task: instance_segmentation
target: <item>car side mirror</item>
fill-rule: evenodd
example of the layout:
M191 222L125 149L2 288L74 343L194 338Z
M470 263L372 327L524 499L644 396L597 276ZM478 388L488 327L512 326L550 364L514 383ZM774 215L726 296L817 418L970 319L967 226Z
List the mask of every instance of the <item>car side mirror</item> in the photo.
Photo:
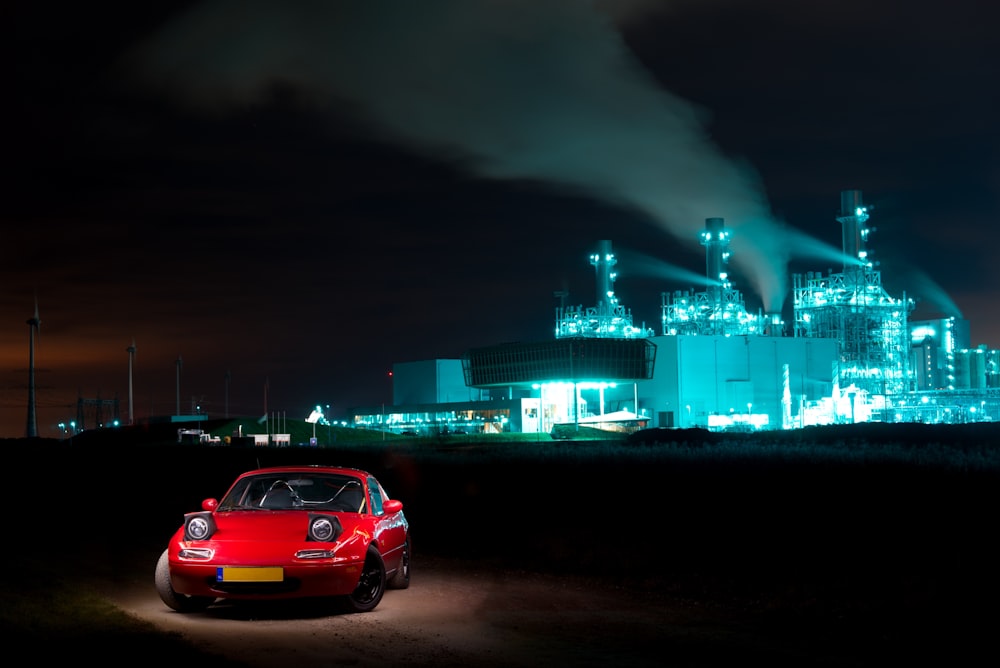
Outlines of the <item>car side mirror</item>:
M208 498L202 501L201 506L203 510L208 511L213 511L217 508L218 504L217 499L213 498Z
M403 505L401 501L397 500L390 500L383 501L383 512L387 514L395 513L400 511L403 509Z

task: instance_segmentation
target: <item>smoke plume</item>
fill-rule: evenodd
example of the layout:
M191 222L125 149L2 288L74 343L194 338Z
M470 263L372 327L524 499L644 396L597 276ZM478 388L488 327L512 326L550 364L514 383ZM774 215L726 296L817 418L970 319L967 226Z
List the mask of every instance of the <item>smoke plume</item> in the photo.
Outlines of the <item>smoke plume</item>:
M355 0L323 1L214 0L200 5L174 20L135 53L132 63L147 84L201 110L218 111L262 101L275 84L294 87L300 97L328 109L353 108L387 138L436 155L460 159L486 177L540 180L642 210L684 243L695 244L707 217L722 217L732 234L733 267L751 282L769 312L779 311L787 290L786 228L772 215L758 177L749 166L728 157L711 141L697 107L661 88L625 45L614 19L642 11L644 2L592 3L579 0Z

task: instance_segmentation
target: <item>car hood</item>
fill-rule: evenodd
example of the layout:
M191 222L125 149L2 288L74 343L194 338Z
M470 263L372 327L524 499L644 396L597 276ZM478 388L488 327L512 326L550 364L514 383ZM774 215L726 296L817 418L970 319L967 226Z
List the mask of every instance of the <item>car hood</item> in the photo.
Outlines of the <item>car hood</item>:
M239 511L216 513L215 518L217 530L213 540L255 540L300 541L306 539L308 520L313 513L302 510L258 510L254 511ZM353 531L354 525L352 521L349 527L341 520L345 533Z

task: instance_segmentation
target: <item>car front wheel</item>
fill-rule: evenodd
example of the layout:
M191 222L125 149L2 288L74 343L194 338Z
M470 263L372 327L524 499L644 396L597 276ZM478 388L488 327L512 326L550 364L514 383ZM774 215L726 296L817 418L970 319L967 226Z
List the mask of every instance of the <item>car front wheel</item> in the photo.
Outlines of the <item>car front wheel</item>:
M383 596L386 586L386 571L383 559L374 546L369 546L361 576L355 590L346 597L346 604L349 612L368 612L376 608Z
M182 613L203 611L215 601L213 597L191 596L178 593L172 587L169 568L168 550L164 550L157 563L155 571L155 583L156 589L161 599L167 606L176 611Z

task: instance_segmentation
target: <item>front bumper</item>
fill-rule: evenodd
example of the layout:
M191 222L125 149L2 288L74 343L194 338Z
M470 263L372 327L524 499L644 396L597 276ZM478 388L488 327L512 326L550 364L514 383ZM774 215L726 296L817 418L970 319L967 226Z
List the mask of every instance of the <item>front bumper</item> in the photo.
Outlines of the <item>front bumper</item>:
M364 564L363 559L349 558L332 558L313 560L291 560L280 563L270 562L250 563L245 560L227 561L217 557L208 561L178 560L170 559L171 584L175 592L183 595L247 600L338 596L350 594L357 586ZM256 567L281 568L281 580L260 581L242 578L231 581L221 579L227 568L233 567L248 568Z

